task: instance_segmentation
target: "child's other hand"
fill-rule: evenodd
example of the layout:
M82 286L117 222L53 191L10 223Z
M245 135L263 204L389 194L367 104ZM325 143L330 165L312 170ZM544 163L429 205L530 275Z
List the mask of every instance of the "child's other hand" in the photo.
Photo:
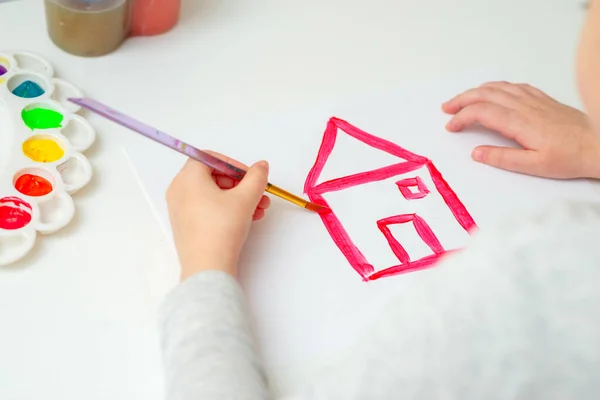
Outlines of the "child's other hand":
M202 270L222 270L236 277L239 256L249 231L252 220L259 220L264 217L266 209L270 206L270 200L264 194L268 181L268 165L265 161L257 163L250 168L242 181L237 181L223 175L190 158L169 187L166 194L172 230L182 269L181 278L183 280ZM210 153L239 167L248 168L242 164L219 154Z
M600 179L600 136L594 132L584 113L556 101L538 89L528 85L503 82L490 82L461 94L443 104L442 108L446 113L454 115L446 127L449 131L458 132L470 125L478 123L518 142L524 149L520 149L492 146L480 146L474 149L472 155L474 160L496 167L521 173L559 179L588 177Z

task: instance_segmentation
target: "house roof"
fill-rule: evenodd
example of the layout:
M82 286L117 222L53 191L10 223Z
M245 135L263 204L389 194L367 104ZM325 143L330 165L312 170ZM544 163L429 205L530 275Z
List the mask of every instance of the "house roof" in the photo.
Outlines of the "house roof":
M356 180L380 180L406 172L414 170L430 162L427 158L409 151L389 141L368 133L339 118L331 117L328 122L316 160L305 182L304 193L319 189L320 193L332 190L340 190L347 186L353 186ZM366 171L351 175L334 179L317 185L318 180L335 146L337 136L340 131L358 140L368 146L387 153L400 159L398 163L374 170Z

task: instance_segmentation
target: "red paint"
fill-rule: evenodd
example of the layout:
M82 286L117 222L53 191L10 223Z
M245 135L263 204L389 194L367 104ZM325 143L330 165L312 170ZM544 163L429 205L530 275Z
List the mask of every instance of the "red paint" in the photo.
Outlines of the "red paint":
M417 177L404 179L397 182L395 182L404 198L408 200L421 199L427 196L430 192L420 177L416 176ZM417 189L414 193L410 188L413 187Z
M392 267L398 273L407 270L415 270L415 268L425 268L433 264L445 251L441 244L427 223L422 218L415 214L403 214L379 220L377 224L380 230L384 235L387 240L390 247L402 265ZM389 225L408 223L412 222L415 229L420 238L425 242L435 255L425 257L414 262L410 261L410 257L404 248L390 232ZM370 275L369 280L377 279Z
M434 165L430 162L426 164L436 188L442 197L452 213L461 226L469 233L476 229L477 227L475 222L465 207Z
M323 137L321 146L314 165L309 173L305 182L304 192L307 193L314 188L329 156L333 150L337 134L338 128L349 135L370 146L388 153L410 162L423 165L430 160L410 152L393 143L363 131L338 118L332 117L329 121ZM354 186L364 182L354 183Z
M319 214L321 214L323 215L331 213L333 211L328 207L320 209L316 212Z
M395 176L413 171L422 167L421 164L410 162L402 162L370 171L355 174L350 176L334 179L323 183L313 188L314 193L323 193L337 191L345 189L362 184L384 180Z
M437 190L461 227L469 233L477 227L475 222L457 196L430 160L425 157L415 154L393 143L370 134L340 119L333 117L328 122L316 160L305 181L304 191L312 202L329 207L323 196L325 193L337 191L372 182L380 181L426 167ZM440 258L455 250L445 250L440 242L424 219L415 214L405 214L384 218L376 222L393 252L400 261L400 265L392 266L376 272L374 267L352 241L341 223L333 211L320 216L330 236L356 272L366 281L370 281L399 274L421 270L434 265ZM330 180L319 184L317 182L334 147L339 130L370 146L400 158L401 162L380 168ZM394 224L411 222L420 238L429 246L433 254L417 260L412 260L402 245L392 234L388 226ZM410 200L418 200L429 194L429 190L419 177L400 180L396 183L404 198ZM412 192L408 187L416 187L419 192Z
M52 185L49 181L42 177L36 175L30 174L24 174L17 179L15 183L15 188L21 193L27 196L37 197L45 195L51 193L53 189Z
M375 271L374 267L367 261L365 257L356 246L355 246L339 220L333 211L327 214L319 214L329 234L337 246L355 270L360 275L365 279ZM310 200L315 203L327 206L331 209L323 197L319 194L309 194Z
M441 256L436 254L433 254L412 262L408 264L404 264L398 265L381 270L374 273L368 277L368 280L371 281L377 280L381 278L393 276L418 271L432 267L436 263L440 260Z
M32 209L31 205L16 197L6 197L1 199L0 200L0 229L10 230L14 230L22 228L29 224L31 221L32 217L31 213Z

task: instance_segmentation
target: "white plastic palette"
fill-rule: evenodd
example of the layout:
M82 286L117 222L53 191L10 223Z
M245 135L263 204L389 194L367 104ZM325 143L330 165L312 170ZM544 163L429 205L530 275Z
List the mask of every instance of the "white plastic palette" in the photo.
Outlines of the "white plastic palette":
M53 233L67 225L73 219L75 208L71 195L90 182L92 175L92 169L88 160L81 153L91 146L95 139L95 131L85 119L76 114L80 107L68 101L68 97L82 97L81 90L69 83L54 77L54 70L50 63L38 55L26 52L0 52L0 266L11 264L24 257L33 247L38 233L45 234ZM31 129L25 122L23 112L37 109L52 110L64 117L57 127L46 129ZM57 159L42 159L30 150L27 156L24 149L31 148L31 143L51 143L61 156ZM34 98L25 98L12 94L16 87L27 81L34 83L45 92ZM44 183L45 190L37 190L35 184L23 185L30 180Z

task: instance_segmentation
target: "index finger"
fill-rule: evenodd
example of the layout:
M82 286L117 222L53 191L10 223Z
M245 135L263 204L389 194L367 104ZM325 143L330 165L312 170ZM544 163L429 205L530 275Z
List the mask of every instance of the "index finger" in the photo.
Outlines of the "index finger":
M248 166L232 158L217 152L209 150L203 150L207 153L213 156L218 158L223 161L237 168L243 169L244 170L248 170ZM227 176L227 175L215 170L211 168L210 169L213 175L222 175Z
M514 111L508 109L493 103L479 103L467 107L461 110L447 123L446 128L452 132L458 132L469 126L477 123L487 128L497 132L510 139L516 139L520 130L520 121L518 117L514 115Z
M480 87L468 90L456 96L442 105L443 111L449 114L455 114L472 105L480 103L492 103L511 109L515 108L515 104L517 103L517 98L514 94L504 90L499 89L490 85L482 85Z
M195 169L195 172L210 176L229 176L229 175L216 170L203 162L198 160L191 156L188 156L188 159L182 169ZM246 165L236 160L217 152L209 150L203 150L200 152L206 153L220 160L244 171L248 169ZM200 153L197 158L201 158Z

